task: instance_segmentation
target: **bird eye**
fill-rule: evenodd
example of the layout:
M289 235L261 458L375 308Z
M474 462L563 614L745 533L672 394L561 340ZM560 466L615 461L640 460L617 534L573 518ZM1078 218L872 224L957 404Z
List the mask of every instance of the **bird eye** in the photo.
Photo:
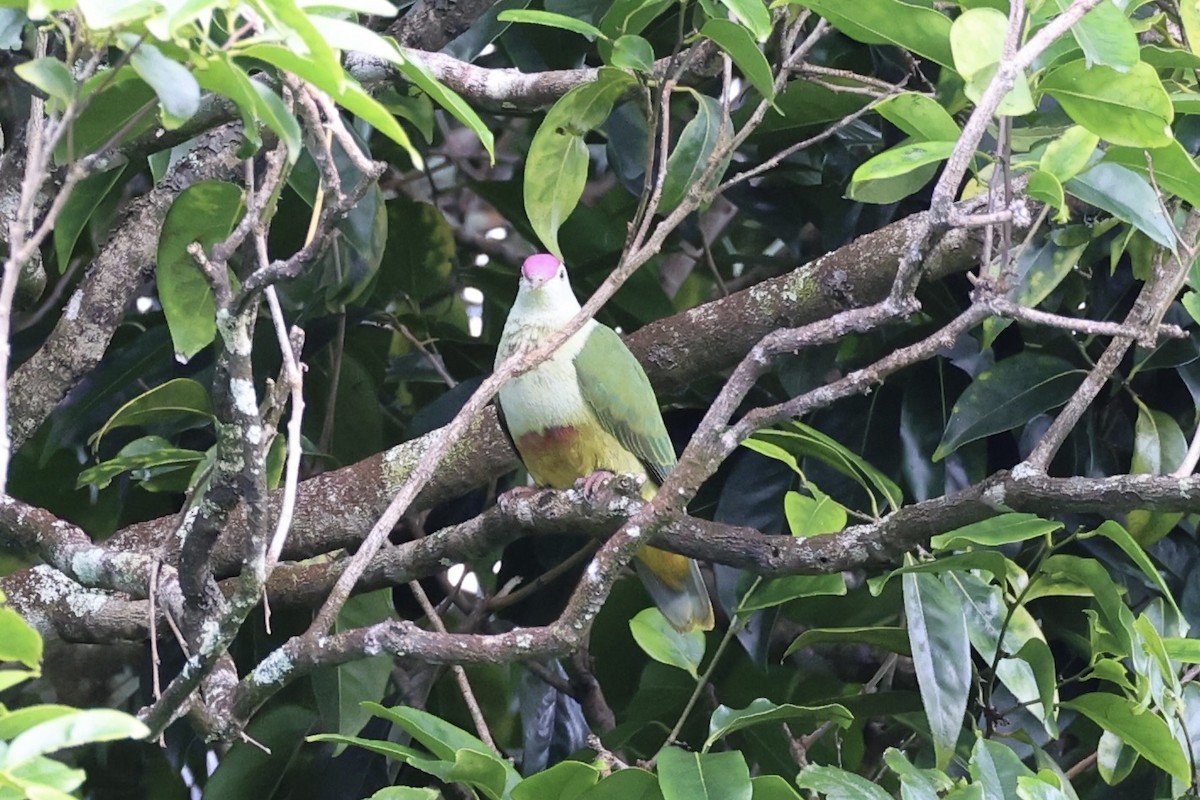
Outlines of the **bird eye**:
M565 279L566 275L565 268L560 268L558 275L559 279Z

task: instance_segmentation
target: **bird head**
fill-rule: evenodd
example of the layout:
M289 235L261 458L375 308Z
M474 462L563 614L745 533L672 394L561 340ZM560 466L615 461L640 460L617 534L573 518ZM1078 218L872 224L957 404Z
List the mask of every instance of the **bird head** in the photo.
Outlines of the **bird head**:
M571 288L566 268L558 258L550 254L540 253L529 257L523 262L519 285L518 298L536 306L549 307L557 307L561 306L578 308L578 302Z

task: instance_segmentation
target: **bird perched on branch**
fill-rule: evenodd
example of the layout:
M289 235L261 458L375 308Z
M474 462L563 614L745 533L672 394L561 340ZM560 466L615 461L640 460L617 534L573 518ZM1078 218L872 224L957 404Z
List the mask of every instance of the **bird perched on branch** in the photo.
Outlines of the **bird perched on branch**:
M504 384L498 396L502 418L530 475L538 484L564 489L600 471L645 477L642 494L650 500L677 461L648 377L615 331L591 319L542 364ZM505 324L496 359L497 365L519 350L539 345L568 323L580 309L564 265L553 255L539 254L526 259L522 267L518 295ZM646 546L637 555L636 566L646 588L668 621L680 631L713 628L712 606L696 563L689 558Z

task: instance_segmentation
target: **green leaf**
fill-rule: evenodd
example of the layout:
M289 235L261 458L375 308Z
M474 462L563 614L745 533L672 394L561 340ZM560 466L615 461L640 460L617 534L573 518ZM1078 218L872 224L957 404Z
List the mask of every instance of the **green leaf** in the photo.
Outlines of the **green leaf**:
M193 243L199 243L208 254L214 245L224 240L234 228L244 212L243 190L234 184L217 181L201 181L192 185L179 194L168 211L161 230L157 251L156 271L158 294L165 314L177 357L186 361L212 342L216 333L215 302L211 286L193 257L186 250Z
M1137 63L1125 74L1105 66L1088 67L1083 59L1069 63L1052 71L1039 83L1039 90L1054 97L1073 120L1107 141L1121 146L1157 148L1169 145L1173 138L1170 127L1174 115L1171 102L1154 69L1145 63Z
M1183 2L1178 4L1178 9L1189 49L1195 54L1200 54L1200 7L1191 2Z
M563 761L548 769L530 776L515 786L511 794L512 800L543 800L543 798L557 798L561 800L574 800L587 790L597 784L601 777L599 769L591 765L576 761Z
M277 130L267 117L270 112L265 105L248 74L229 57L228 53L222 50L205 59L196 59L195 77L202 89L222 95L232 101L237 107L243 123L243 131L251 152L256 152L262 143L258 130L260 117L278 134L288 148L290 163L294 163L300 144L299 139L298 124L290 114L286 114L297 130L294 142L286 135L286 131ZM293 145L298 149L292 153Z
M766 42L772 31L772 26L770 12L761 0L719 0L745 27L754 37L759 42Z
M956 401L944 434L933 456L934 461L943 459L963 445L1019 426L1041 413L1065 403L1073 394L1084 373L1063 359L1026 351L998 362L995 366L979 374Z
M34 679L40 677L40 671L9 669L0 670L0 693L27 680Z
M672 747L663 749L657 756L659 781L664 800L751 800L752 794L749 771L742 753L735 751L703 754L688 752Z
M812 497L792 491L787 492L784 499L785 513L792 535L799 537L806 537L840 532L847 525L847 513L845 508L811 484L806 486Z
M867 44L893 44L927 58L944 67L953 68L953 59L949 42L951 22L948 17L930 8L897 0L858 0L850 4L841 0L786 0L802 5L815 11L846 36Z
M720 19L709 19L702 28L700 35L714 42L732 58L735 64L751 84L766 100L774 99L774 81L768 61L751 34L746 28L728 20ZM765 7L759 4L759 8L765 12Z
M393 661L391 655L380 655L356 660L314 673L314 691L323 720L338 733L353 736L360 732L372 715L372 709L363 705L363 701L384 696L391 674ZM343 607L334 625L334 633L361 628L396 617L389 588L372 592L352 596ZM342 743L333 751L336 757L346 745Z
M900 777L902 797L938 798L948 795L953 785L948 775L940 769L919 768L912 764L904 752L893 747L885 750L884 761L889 768Z
M905 613L909 630L910 645L919 688L931 732L939 766L943 768L949 764L961 731L971 686L972 670L966 618L958 598L949 591L937 577L928 574L910 573L903 576Z
M524 202L529 221L542 243L548 250L561 258L558 237L559 228L577 205L586 182L589 156L583 137L606 120L616 100L632 85L633 78L619 70L602 67L596 81L576 87L562 96L549 111L532 139L526 163L524 181Z
M141 78L154 89L161 106L163 126L169 130L177 129L193 116L199 108L200 88L198 81L185 66L167 57L155 46L143 41L130 51L129 63Z
M882 203L894 202L917 190L933 177L931 168L948 158L955 149L956 142L951 141L905 143L880 153L864 162L855 170L847 191L847 197L863 202ZM907 178L901 182L892 179Z
M979 737L973 749L969 764L970 772L973 782L982 786L984 800L1007 800L1016 796L1018 778L1035 775L1032 771L1024 765L1014 751L1001 741Z
M37 669L43 654L43 642L39 633L13 609L0 606L0 662L19 662L32 669Z
M1030 176L1026 189L1027 193L1035 199L1046 203L1061 212L1055 216L1055 222L1064 223L1070 218L1065 206L1065 195L1063 187L1059 180L1052 174L1039 170Z
M703 192L712 188L722 175L718 172L707 183L701 184L700 179L708 167L712 154L722 137L728 139L731 133L719 103L716 99L694 92L697 102L697 113L685 126L675 147L668 158L666 175L660 198L659 213L668 214L685 199L689 191Z
M796 599L815 596L842 596L846 594L847 588L843 573L820 575L797 575L774 578L762 584L739 605L738 612L743 613L774 607Z
M705 641L703 632L696 630L684 633L675 630L657 608L652 607L643 610L629 621L629 627L635 641L647 655L658 662L685 670L694 678L698 677L698 667L704 655Z
M801 796L786 779L778 775L760 775L751 779L752 789L752 800L804 800Z
M1154 241L1170 249L1175 248L1175 232L1152 186L1137 173L1116 164L1101 162L1066 183L1065 188L1071 194L1089 204L1107 211L1116 217L1131 224Z
M65 202L53 230L56 258L60 274L66 271L70 263L70 257L81 234L86 227L92 215L124 173L124 169L118 167L96 174L91 175L78 183Z
M142 426L181 418L213 418L213 411L207 388L195 380L184 378L177 378L160 385L129 401L119 408L89 440L89 444L94 450L98 448L104 436L111 430L122 427Z
M455 92L439 81L419 59L407 58L399 66L399 70L410 81L424 92L436 103L476 134L494 164L495 158L494 135L475 110Z
M809 764L802 769L797 779L797 784L800 788L812 790L820 793L828 800L891 800L891 795L871 781L858 775L837 767Z
M875 107L875 111L908 135L919 141L954 141L960 136L961 130L953 118L938 102L927 96L913 92L905 92L885 99Z
M1120 737L1108 731L1103 731L1096 749L1097 756L1096 763L1098 773L1107 784L1114 785L1124 780L1138 762L1139 758L1135 750L1129 747L1125 747Z
M99 489L106 488L114 478L126 472L133 472L138 480L145 482L172 473L177 473L185 468L190 468L204 460L205 454L196 450L175 448L164 438L157 436L146 436L133 441L121 449L116 456L81 472L76 483L77 487L92 485Z
M259 100L258 110L268 127L272 129L284 143L287 150L289 163L294 165L302 150L302 134L298 122L287 108L282 99L273 89L256 81L251 84Z
M613 38L626 34L637 34L644 30L649 23L675 4L673 0L614 0L601 18L600 29Z
M879 596L891 578L910 573L942 573L955 570L980 570L990 573L996 581L1004 581L1009 572L1020 569L1010 561L999 551L982 549L969 551L948 556L940 556L936 559L914 563L869 580L868 587L873 596Z
M17 65L12 69L17 75L52 98L66 104L74 95L77 87L69 68L61 61L52 57L41 57Z
M1053 580L1064 578L1087 587L1093 598L1099 614L1099 622L1107 633L1113 637L1113 643L1117 649L1114 655L1127 656L1132 648L1130 627L1132 620L1131 614L1124 602L1107 566L1093 559L1063 554L1055 554L1046 559L1037 571Z
M720 704L710 717L709 734L701 751L706 752L719 740L736 731L761 723L797 719L808 720L816 723L833 722L844 729L853 722L853 715L843 705L829 704L817 706L801 706L790 704L777 704L764 698L758 698L742 709L733 709Z
M24 731L11 741L6 751L0 752L0 770L9 770L40 756L68 748L91 743L132 738L137 739L143 738L149 734L149 729L136 718L122 712L108 709L77 710L71 714L59 716L43 721Z
M646 770L631 767L614 772L600 781L597 785L585 790L576 800L661 800L657 777Z
M1048 144L1039 162L1039 169L1051 174L1061 182L1069 180L1084 170L1090 162L1099 142L1099 136L1078 124L1068 128L1058 137Z
M864 644L904 655L911 655L907 632L905 628L885 626L834 628L812 628L801 633L789 646L784 654L784 658L801 649L823 643L844 644Z
M992 547L1046 536L1064 527L1062 522L1045 520L1033 514L1023 513L1005 513L931 538L930 545L934 550L948 550L961 549L963 545L968 543Z
M1149 176L1152 167L1154 181L1158 188L1184 200L1195 208L1200 208L1200 169L1193 159L1178 141L1173 140L1168 146L1149 150L1120 147L1111 147L1106 150L1104 160L1133 170L1144 176Z
M533 24L565 30L580 34L592 41L599 39L605 40L609 38L597 27L583 20L557 13L546 11L527 9L514 9L503 11L498 17L499 22L512 22Z
M1121 72L1125 72L1139 62L1141 56L1136 34L1123 9L1114 2L1102 2L1071 26L1071 33L1084 53L1087 65L1099 64L1111 67ZM1051 0L1061 13L1070 6L1070 0Z
M1171 416L1163 412L1149 409L1138 401L1138 415L1135 427L1134 449L1130 469L1130 474L1167 474L1176 469L1187 455L1188 443L1180 427ZM1136 509L1127 513L1126 524L1135 541L1144 546L1151 544L1169 533L1182 518L1183 514L1156 512Z
M1200 663L1200 639L1190 638L1164 637L1162 641L1168 656L1173 660L1191 664Z
M898 509L903 503L903 494L898 485L866 460L829 436L806 424L796 421L779 428L760 431L753 437L743 442L744 446L773 458L780 458L780 453L793 468L799 471L797 458L809 457L814 458L852 479L872 495L872 513L877 517L880 512L874 494L878 493L893 510Z
M654 54L651 44L641 36L629 34L618 38L613 44L610 62L612 66L637 72L648 73L653 70Z
M368 800L439 800L442 796L436 789L392 786L380 790L371 796Z
M1004 44L1007 37L1008 21L1006 14L994 8L969 8L955 20L950 30L950 42L956 69L965 80L964 92L972 102L979 103L996 73L998 64L1003 56ZM1026 77L1023 71L1016 78L1013 87L999 103L996 114L1014 116L1033 112L1034 106Z
M1061 703L1062 707L1077 711L1090 719L1101 728L1114 734L1149 761L1182 781L1188 781L1191 773L1189 760L1165 721L1152 712L1138 708L1136 703L1118 695L1106 693L1092 693Z
M75 713L76 709L70 706L51 704L40 704L5 712L0 709L0 741L8 741L37 724L55 718Z

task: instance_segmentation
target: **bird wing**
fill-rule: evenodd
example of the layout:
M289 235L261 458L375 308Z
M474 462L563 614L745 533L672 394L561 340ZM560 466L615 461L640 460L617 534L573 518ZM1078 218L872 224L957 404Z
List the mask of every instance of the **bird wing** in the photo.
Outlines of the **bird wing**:
M638 458L656 483L660 485L676 462L674 449L664 424L653 389L642 367L617 334L611 328L598 324L590 330L587 340L574 359L581 395L603 429Z

